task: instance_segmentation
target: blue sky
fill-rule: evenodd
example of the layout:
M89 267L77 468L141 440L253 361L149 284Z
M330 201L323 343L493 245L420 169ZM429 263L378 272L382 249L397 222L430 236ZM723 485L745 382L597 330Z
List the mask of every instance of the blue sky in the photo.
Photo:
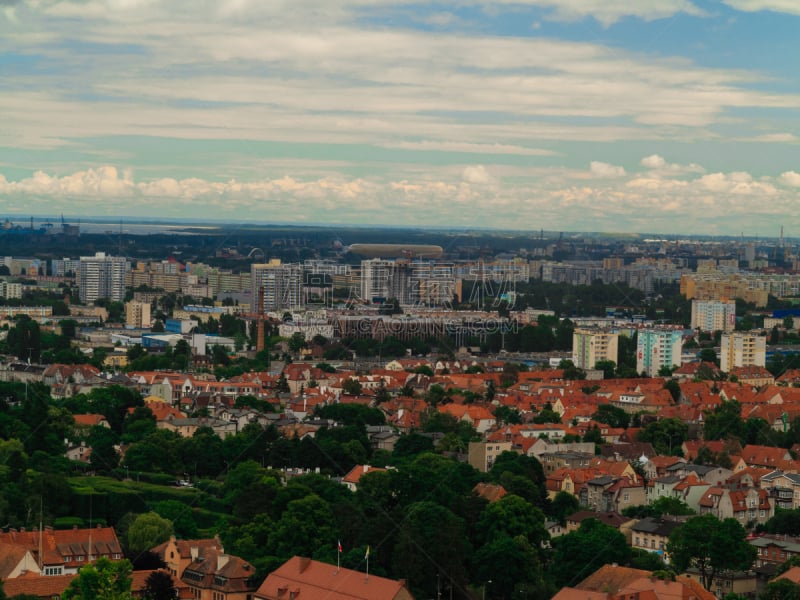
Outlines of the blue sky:
M758 235L800 237L800 80L795 69L800 50L800 0L527 0L418 2L367 0L0 0L0 216L18 220L33 215L182 217L304 223L340 223L564 230Z

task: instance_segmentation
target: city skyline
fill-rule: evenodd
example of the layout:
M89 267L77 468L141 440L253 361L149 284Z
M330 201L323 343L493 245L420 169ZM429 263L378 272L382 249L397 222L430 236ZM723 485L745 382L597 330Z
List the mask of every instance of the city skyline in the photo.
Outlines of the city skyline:
M797 236L800 225L795 209L800 183L798 159L800 83L793 69L800 5L786 0L504 0L489 2L344 0L303 2L111 0L0 0L0 115L0 193L4 217L68 214L343 224L726 235Z

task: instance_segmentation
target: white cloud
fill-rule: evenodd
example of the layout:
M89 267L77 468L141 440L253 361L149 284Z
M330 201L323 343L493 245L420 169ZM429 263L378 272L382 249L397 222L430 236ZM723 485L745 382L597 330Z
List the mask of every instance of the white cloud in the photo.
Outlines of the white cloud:
M484 184L492 182L493 179L484 166L480 165L466 166L462 173L462 180L468 183L479 184Z
M677 14L682 13L702 17L705 13L693 3L687 0L637 0L633 2L623 0L504 0L507 4L536 5L552 9L551 17L558 20L572 21L590 17L594 18L605 26L610 26L625 17L634 17L647 21L671 17Z
M590 173L596 177L605 178L611 178L622 177L626 175L626 171L623 167L614 165L608 163L597 161L592 161L590 164Z
M748 12L769 11L800 15L800 4L794 0L722 0L724 4L738 10Z
M774 133L770 134L765 134L746 139L744 141L762 142L769 143L796 143L800 140L797 136L791 133Z
M800 173L793 171L788 171L781 174L779 178L780 183L790 186L795 187L800 187Z
M550 150L505 144L489 144L441 141L422 141L416 142L396 141L384 143L384 147L411 150L436 151L466 153L512 155L543 156L553 156L558 153Z
M800 230L800 217L794 216L800 175L791 171L774 178L756 178L746 172L717 172L690 178L675 178L651 170L642 175L620 175L620 167L596 161L594 173L539 169L526 179L514 177L512 183L499 180L482 165L466 165L458 171L448 167L400 179L345 177L334 175L316 178L287 175L252 180L188 178L137 179L133 174L108 165L58 176L42 172L14 181L0 175L0 190L8 214L78 214L92 206L92 214L175 217L208 215L265 214L264 220L366 224L371 223L503 227L522 230L530 225L561 230L566 221L572 230L666 232L679 230L689 233L721 233L756 232L780 220L791 230ZM617 176L605 177L609 171Z
M12 39L0 39L0 50L41 53L51 61L53 74L14 78L20 86L5 90L0 100L4 138L33 145L37 140L109 135L160 135L194 139L245 139L392 144L420 138L435 143L489 144L502 147L524 146L532 140L694 140L709 137L708 129L730 109L741 107L795 108L800 98L766 93L751 85L759 76L741 71L704 68L685 59L639 56L595 43L454 33L445 34L387 28L375 31L353 23L353 7L381 8L379 0L298 3L288 10L289 2L236 0L230 2L114 0L128 9L112 10L110 0L83 2L40 3L46 12L28 17L32 25ZM522 0L500 3L508 9L528 4L576 15L631 15L647 18L697 10L685 0L571 0ZM68 40L122 46L122 52L64 53ZM83 74L72 82L59 74L62 66ZM148 62L148 73L141 72L143 54Z
M641 159L640 164L654 172L656 174L661 176L666 175L673 176L686 173L702 173L706 170L702 166L692 163L684 165L672 163L668 163L665 158L657 154L652 154Z
M665 159L657 154L654 154L643 158L640 162L643 166L652 169L658 169L664 167L666 163Z

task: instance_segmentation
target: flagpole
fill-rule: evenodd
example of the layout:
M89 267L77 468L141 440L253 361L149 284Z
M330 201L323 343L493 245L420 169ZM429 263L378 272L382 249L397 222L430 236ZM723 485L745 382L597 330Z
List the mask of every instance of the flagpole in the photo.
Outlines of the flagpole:
M366 557L366 578L364 579L368 580L369 576L369 560L370 548L368 544L367 548L366 553L365 559Z

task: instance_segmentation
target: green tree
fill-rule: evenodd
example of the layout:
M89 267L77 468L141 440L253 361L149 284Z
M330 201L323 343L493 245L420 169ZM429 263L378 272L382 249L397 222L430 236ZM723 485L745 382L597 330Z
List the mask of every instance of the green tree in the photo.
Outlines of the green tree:
M17 318L15 325L9 330L6 338L6 342L10 353L14 355L20 360L34 362L38 362L40 358L41 348L41 333L38 323L26 315Z
M360 395L362 392L362 386L360 382L356 379L348 378L342 384L342 393L349 395Z
M270 538L270 545L274 551L276 556L286 559L296 554L303 556L313 556L322 548L329 545L339 537L331 505L316 494L311 494L303 498L290 501L277 523Z
M485 543L503 536L514 538L521 535L536 548L540 548L550 537L544 527L544 514L537 508L517 495L507 495L498 501L487 505L480 517L476 527L480 537Z
M777 508L774 516L765 523L763 528L767 533L788 535L795 536L800 535L800 509L788 510Z
M155 512L149 512L138 515L128 530L128 547L131 552L136 553L142 552L148 550L161 543L168 540L173 533L173 526L171 521L160 516Z
M288 347L290 351L294 353L298 353L307 346L306 342L303 332L295 332L288 340Z
M651 443L658 454L667 455L676 454L680 453L681 447L688 435L688 425L679 419L675 418L666 418L648 424L644 429L640 430L637 436L638 441Z
M592 416L592 419L598 422L607 424L613 428L627 428L630 423L630 414L618 407L608 404L599 404L596 411Z
M610 526L606 525L595 519L585 519L578 530L554 539L552 543L554 550L550 571L557 587L573 586L603 565L616 562L621 565L627 564L631 555L631 549L622 533Z
M563 526L566 522L566 517L580 510L580 503L574 495L560 490L552 500L549 514L559 522Z
M615 376L616 362L609 360L602 360L597 362L594 366L595 369L603 371L604 379L611 379Z
M412 588L421 592L418 597L431 597L435 595L437 574L444 573L455 589L464 588L467 578L467 563L470 553L464 522L446 508L435 502L429 501L412 503L405 511L392 560L393 571L399 576L405 573Z
M699 571L701 582L707 590L711 589L716 578L722 570L743 571L750 568L756 556L756 548L747 542L745 530L739 522L730 518L721 521L711 514L707 514L691 518L671 533L667 548L672 563L680 573L691 566Z
M174 600L177 596L177 590L171 575L164 571L154 571L146 578L144 588L142 592L142 598L145 600Z
M699 354L699 358L701 362L705 362L712 363L718 366L718 360L716 352L713 348L703 348Z
M67 588L62 594L62 600L131 600L132 565L128 560L112 561L102 556L93 564L89 564L81 568L77 576L72 580Z
M705 421L703 437L707 440L719 440L732 437L737 439L742 444L746 443L747 433L745 423L741 416L741 405L735 400L724 401L711 412L705 414Z
M671 379L667 379L665 382L663 387L669 391L673 399L673 401L677 403L680 400L682 393L679 383L675 380Z
M788 579L778 579L767 584L767 585L758 596L759 600L800 600L800 586Z
M491 580L487 593L486 598L522 598L522 594L514 595L515 591L525 590L525 597L533 600L537 598L549 598L552 591L545 579L542 566L536 548L523 535L513 538L502 535L481 546L475 553L472 579L474 584L483 586Z

